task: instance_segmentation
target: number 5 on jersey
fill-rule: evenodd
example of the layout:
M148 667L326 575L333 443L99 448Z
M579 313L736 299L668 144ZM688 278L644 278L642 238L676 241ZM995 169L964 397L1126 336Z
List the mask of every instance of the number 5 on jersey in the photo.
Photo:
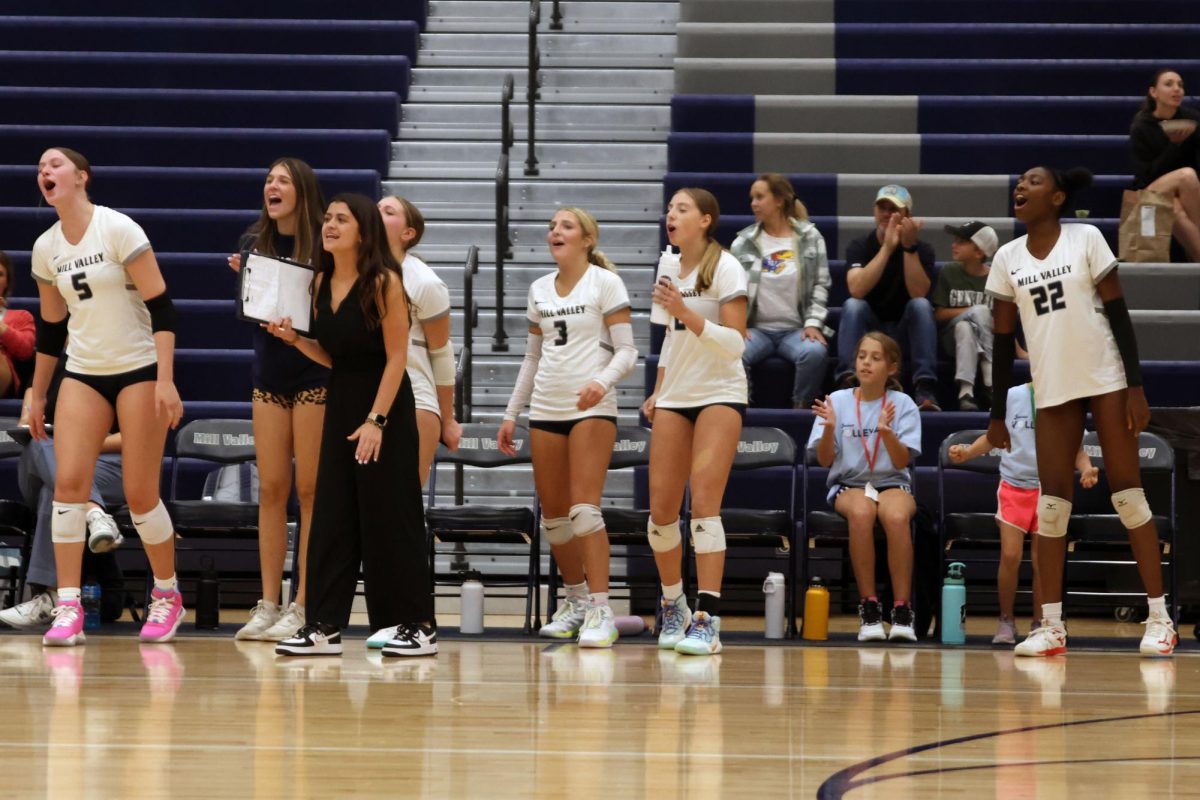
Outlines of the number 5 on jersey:
M86 274L83 272L76 272L71 277L72 286L79 295L78 299L81 301L87 300L93 296L93 292L88 285L86 281Z
M1035 286L1030 289L1030 294L1032 298L1037 315L1041 316L1053 311L1065 309L1064 288L1061 281L1056 281L1044 286Z

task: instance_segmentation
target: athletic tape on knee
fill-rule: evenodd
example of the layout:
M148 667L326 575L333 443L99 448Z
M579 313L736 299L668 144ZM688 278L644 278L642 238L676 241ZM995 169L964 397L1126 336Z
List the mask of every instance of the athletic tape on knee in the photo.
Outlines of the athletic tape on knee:
M679 546L682 541L678 519L670 523L659 525L649 518L647 530L650 547L656 552L667 552Z
M1039 499L1038 508L1038 535L1054 538L1062 538L1067 534L1070 516L1073 505L1070 501L1058 497L1042 494Z
M1111 494L1111 500L1117 513L1126 528L1132 530L1148 523L1152 518L1152 511L1145 497L1144 488L1132 488Z
M720 516L694 519L690 523L693 545L697 554L722 552L726 550L725 532Z
M605 525L601 510L598 506L587 504L576 504L571 507L569 513L571 526L574 537L584 537L604 529Z
M166 507L160 500L156 506L145 514L131 513L131 518L140 539L147 544L161 544L171 539L174 533L173 525Z
M556 546L568 543L573 538L572 521L568 516L559 518L542 518L540 525L542 536L549 544Z
M55 501L52 505L51 532L52 543L83 543L86 539L86 525L87 503L62 503Z

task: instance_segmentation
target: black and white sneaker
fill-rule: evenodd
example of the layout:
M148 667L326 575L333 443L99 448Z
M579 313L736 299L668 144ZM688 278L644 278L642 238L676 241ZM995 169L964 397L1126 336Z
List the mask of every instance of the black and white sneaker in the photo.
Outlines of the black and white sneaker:
M905 605L894 607L891 616L891 626L888 637L889 641L902 641L917 642L917 636L915 630L915 617L912 607L906 603Z
M279 642L275 650L277 655L290 656L312 656L339 655L343 653L340 631L337 627L321 623L311 623L304 626L292 636Z
M407 623L398 625L394 637L382 647L382 655L386 657L403 657L436 655L438 651L436 626Z

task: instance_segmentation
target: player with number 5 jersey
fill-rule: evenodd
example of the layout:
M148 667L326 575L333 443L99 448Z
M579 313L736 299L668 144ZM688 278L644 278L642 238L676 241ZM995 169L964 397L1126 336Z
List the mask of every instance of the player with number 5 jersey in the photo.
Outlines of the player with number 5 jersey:
M1077 192L1091 185L1092 174L1084 169L1062 170L1041 166L1025 171L1013 191L1014 215L1029 231L997 251L986 287L993 298L995 400L987 437L993 447L1009 448L1010 436L1005 420L1015 349L1014 332L1018 313L1027 338L1038 421L1035 432L1038 475L1041 483L1035 542L1042 623L1014 651L1021 656L1052 656L1067 652L1066 634L1062 619L1062 580L1076 464L1087 414L1090 410L1101 444L1114 509L1126 528L1147 595L1149 614L1140 648L1145 656L1171 655L1178 640L1165 604L1157 529L1141 483L1137 436L1149 422L1149 407L1143 390L1135 334L1118 276L1117 261L1098 228L1082 223L1063 225L1059 219Z
M148 238L138 224L124 214L90 202L91 165L79 152L59 147L43 152L36 177L44 199L56 210L59 220L34 243L31 259L33 276L38 282L41 321L37 336L38 352L28 410L32 436L44 440L47 394L52 375L65 346L67 363L53 412L57 469L51 528L59 586L53 624L42 640L46 646L73 646L84 642L80 583L89 494L96 462L115 417L121 432L124 488L133 522L150 562L155 581L141 634L142 642L171 641L186 614L175 576L173 524L159 496L160 468L168 428L177 426L184 410L173 381L175 312Z

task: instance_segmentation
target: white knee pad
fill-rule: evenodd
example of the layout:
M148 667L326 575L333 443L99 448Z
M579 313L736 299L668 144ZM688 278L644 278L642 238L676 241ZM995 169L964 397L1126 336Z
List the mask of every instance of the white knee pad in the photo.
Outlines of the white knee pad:
M51 534L52 543L83 543L86 539L86 525L87 503L61 503L56 501L52 503Z
M1153 516L1143 488L1132 488L1111 494L1111 499L1114 507L1124 526L1128 529L1135 529L1149 522Z
M574 537L584 537L604 529L605 525L601 510L598 506L587 504L576 504L571 507L569 513L571 526Z
M542 537L552 546L558 546L568 543L573 536L571 520L568 516L559 518L542 518L540 525Z
M718 515L713 517L701 518L691 520L690 526L694 548L697 554L722 552L726 550L725 532L722 521Z
M651 549L657 552L667 552L679 546L682 541L678 520L662 525L655 524L651 517L648 521L648 536Z
M1058 497L1042 494L1039 499L1038 508L1038 535L1054 538L1063 538L1067 533L1073 503Z
M174 528L168 512L161 500L156 506L145 514L131 513L131 518L139 537L144 543L154 545L163 543L171 539L174 534Z

